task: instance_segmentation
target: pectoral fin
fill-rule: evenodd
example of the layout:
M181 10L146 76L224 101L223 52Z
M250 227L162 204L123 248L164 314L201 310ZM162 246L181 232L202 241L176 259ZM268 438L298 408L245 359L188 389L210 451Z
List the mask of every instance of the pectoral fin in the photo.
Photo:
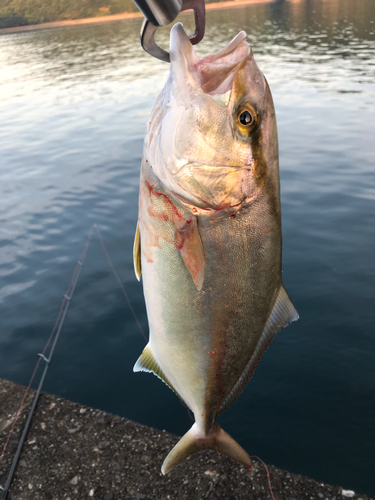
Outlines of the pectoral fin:
M139 282L141 275L142 270L141 263L141 240L140 236L139 223L137 225L135 236L133 251L133 257L135 273L138 280Z
M243 373L228 396L223 402L218 413L225 411L241 393L253 374L261 358L271 342L278 332L283 328L287 326L292 322L298 320L299 316L296 310L291 302L287 293L283 285L282 285L279 291L275 304L269 317L265 328L254 352Z
M177 229L175 237L175 241L176 245L179 250L183 260L192 277L194 283L199 292L203 286L204 276L205 259L203 246L198 229L196 218L194 217L187 221L185 225Z

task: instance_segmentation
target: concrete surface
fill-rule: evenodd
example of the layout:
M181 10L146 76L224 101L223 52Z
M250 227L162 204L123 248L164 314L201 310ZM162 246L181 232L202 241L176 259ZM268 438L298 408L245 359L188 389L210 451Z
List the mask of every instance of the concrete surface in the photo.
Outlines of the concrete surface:
M192 457L165 476L160 475L160 467L166 455L178 440L176 436L132 422L123 418L77 404L43 392L33 419L8 496L8 500L79 500L83 499L108 500L255 500L272 499L265 470L262 464L255 462L251 471L212 451L202 452ZM368 496L355 494L336 486L331 486L269 466L275 500L343 500L347 498L370 500ZM0 378L0 455L25 388ZM28 397L25 409L16 427L4 458L0 462L0 485L4 486L17 445L33 396L33 391Z

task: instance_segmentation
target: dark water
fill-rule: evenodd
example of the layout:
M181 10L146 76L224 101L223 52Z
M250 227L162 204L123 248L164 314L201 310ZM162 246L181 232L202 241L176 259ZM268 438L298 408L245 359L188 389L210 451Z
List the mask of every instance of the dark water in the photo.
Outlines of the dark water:
M207 13L207 34L198 51L203 56L222 47L241 29L247 30L258 63L270 82L278 115L284 247L283 261L284 283L302 318L277 336L242 396L219 420L222 426L249 451L280 467L361 492L375 493L374 469L375 457L375 258L375 3L371 0L309 0L248 7ZM132 247L137 214L138 181L144 126L154 99L166 78L168 67L143 53L138 44L140 20L0 36L0 376L26 384L50 331L90 225L96 221L142 325L148 331L142 289L133 274ZM93 239L45 386L49 392L182 435L192 423L176 396L156 378L147 374L133 374L132 367L145 344L106 261L98 240ZM168 33L162 33L161 43L167 42Z

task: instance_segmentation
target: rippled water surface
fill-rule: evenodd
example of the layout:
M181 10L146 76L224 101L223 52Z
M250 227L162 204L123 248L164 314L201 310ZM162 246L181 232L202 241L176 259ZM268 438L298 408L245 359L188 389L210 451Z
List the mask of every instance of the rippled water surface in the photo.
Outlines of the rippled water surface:
M283 280L301 318L277 336L241 397L218 421L247 450L280 467L362 492L375 493L373 474L375 442L375 331L375 159L375 3L371 0L314 0L287 2L208 12L206 37L197 50L203 56L222 48L241 28L247 30L257 62L270 83L278 116L283 227ZM143 53L138 42L140 19L117 23L20 33L0 36L0 376L26 384L34 366L36 353L41 351L50 332L90 225L95 221L101 229L105 243L145 331L147 326L142 289L133 274L132 247L137 215L138 180L145 123L154 100L167 76L168 66ZM45 385L46 391L182 435L191 424L188 414L173 393L154 376L132 373L132 368L145 343L107 263L98 239L94 236ZM160 43L167 44L168 32L160 34Z

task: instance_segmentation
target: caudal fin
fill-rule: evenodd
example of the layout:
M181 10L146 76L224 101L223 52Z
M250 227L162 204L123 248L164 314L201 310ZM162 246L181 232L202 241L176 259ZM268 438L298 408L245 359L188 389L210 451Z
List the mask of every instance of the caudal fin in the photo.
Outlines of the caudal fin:
M164 474L168 473L173 467L179 464L193 454L204 449L214 449L240 463L250 468L252 462L246 451L228 434L217 424L215 424L215 430L208 435L204 435L198 428L196 422L192 427L180 440L170 452L164 461L161 471Z

